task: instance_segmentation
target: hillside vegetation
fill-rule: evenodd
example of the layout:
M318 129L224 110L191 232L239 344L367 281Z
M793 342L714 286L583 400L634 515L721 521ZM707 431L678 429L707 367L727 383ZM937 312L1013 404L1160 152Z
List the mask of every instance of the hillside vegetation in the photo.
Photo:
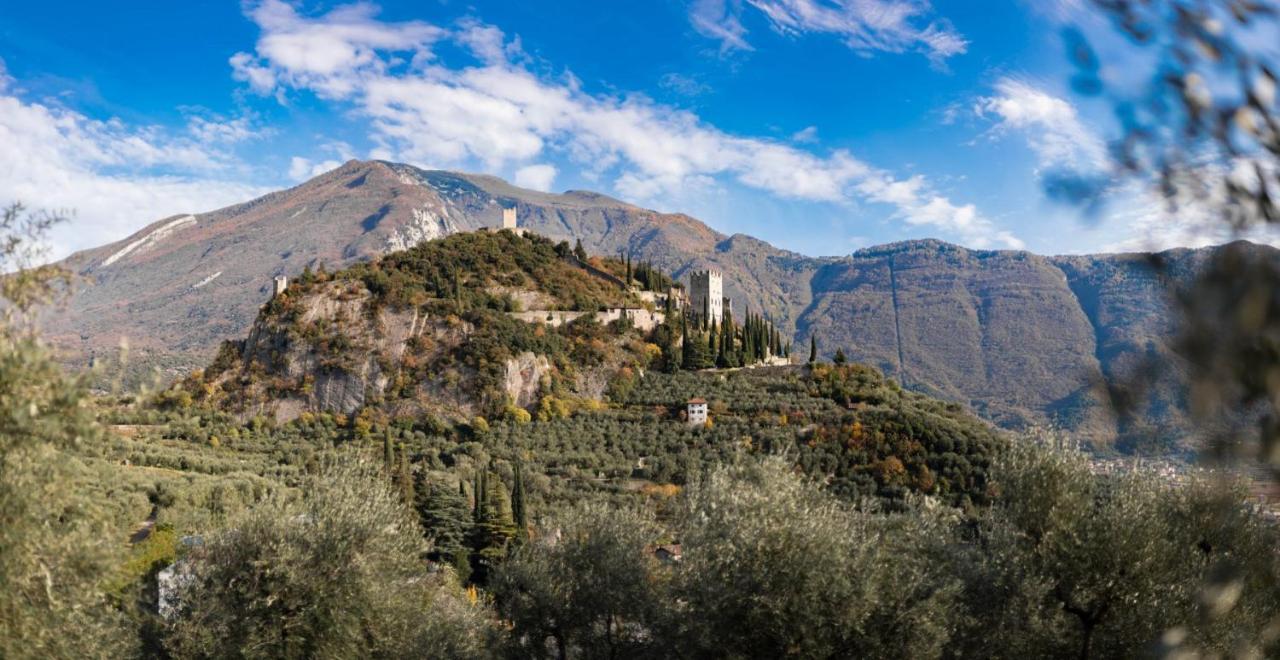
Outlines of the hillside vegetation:
M615 371L598 399L543 390L527 409L510 403L490 418L407 413L397 405L434 399L366 395L353 413L305 406L293 416L265 413L300 394L267 378L324 342L348 342L347 348L297 363L350 374L349 352L377 354L380 322L408 311L409 327L434 313L506 315L507 296L491 293L491 277L460 278L462 295L410 300L416 311L373 291L364 279L376 266L335 274L315 274L262 311L266 320L224 364L156 397L88 398L86 377L66 377L37 339L0 320L0 497L0 593L19 595L0 601L0 654L6 657L619 657L1130 657L1159 645L1167 653L1275 653L1267 627L1279 614L1274 527L1242 504L1242 493L1199 480L1173 485L1142 474L1096 475L1082 458L1003 439L960 407L906 391L870 367L848 363L686 372L683 356L658 347ZM770 332L753 321L729 336L726 354L757 355ZM643 338L631 327L586 324L593 342L611 351ZM523 322L492 338L484 350L504 355L547 325ZM692 395L709 400L710 420L694 427L681 415ZM314 339L289 336L319 318L338 319ZM554 330L566 348L586 335L572 323ZM582 369L570 348L557 369ZM709 345L717 334L679 323ZM309 306L287 322L295 294ZM460 341L432 359L468 351Z
M1157 454L1189 450L1185 384L1175 371L1134 419L1115 418L1093 387L1100 381L1116 387L1148 356L1163 356L1174 316L1164 283L1145 254L1048 257L1017 251L971 250L929 239L869 248L847 255L815 258L782 250L746 235L726 236L685 215L657 213L594 193L574 192L558 195L524 190L489 176L423 170L395 163L354 161L292 189L209 213L165 219L120 242L75 255L64 264L92 285L77 289L64 306L47 310L45 321L51 339L77 367L116 354L121 336L129 337L132 381L150 367L160 367L166 382L210 362L223 338L247 335L270 291L271 276L360 264L419 242L499 224L501 208L516 208L521 227L556 240L580 241L589 252L646 260L679 279L694 269L717 268L725 274L726 293L755 313L773 320L786 342L802 346L815 337L824 360L842 348L851 359L875 366L908 388L967 405L983 417L1010 429L1053 425L1105 449ZM1213 249L1162 252L1166 275L1176 282L1190 282ZM428 292L450 287L448 272L424 273ZM558 302L569 307L576 305L569 293ZM139 246L117 259L111 258L136 242Z
M226 343L212 366L187 378L174 396L246 415L268 414L285 421L305 412L367 413L385 420L429 414L460 422L477 415L500 416L509 409L534 406L545 395L599 399L619 369L645 367L656 349L645 344L643 336L622 322L605 327L588 315L559 326L513 319L512 312L590 312L622 306L639 307L643 304L631 291L587 271L572 258L568 245L508 232L478 232L450 236L335 273L308 270L265 306L246 340Z

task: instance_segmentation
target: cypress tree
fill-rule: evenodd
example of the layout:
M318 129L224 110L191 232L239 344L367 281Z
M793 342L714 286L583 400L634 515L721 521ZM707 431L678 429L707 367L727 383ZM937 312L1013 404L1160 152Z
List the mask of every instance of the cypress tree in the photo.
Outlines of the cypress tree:
M407 451L403 443L399 443L399 449L398 484L400 488L403 501L408 506L412 507L415 502L415 490L411 467Z
M726 315L725 323L721 325L716 353L716 366L719 368L726 368L730 365L727 356L726 346L729 342L729 331L730 319Z
M528 526L524 484L522 473L522 463L517 456L514 466L514 478L512 500L512 512L516 530L516 540L521 543L528 539Z
M456 492L442 483L428 481L424 473L418 473L415 477L415 508L419 516L425 535L433 541L436 560L455 563L459 555L466 552L466 539L472 524L471 515L462 479Z
M392 474L395 466L393 451L391 429L387 428L384 434L384 442L383 451L384 469L387 474Z
M834 359L834 363L837 365L845 365L847 362L847 357L844 352L842 348L838 348L835 354Z
M810 353L808 361L810 365L814 364L817 360L817 356L816 333L812 333L810 339Z
M681 333L682 346L681 365L684 368L690 368L689 365L693 362L692 351L692 343L690 339L688 331L687 316L682 315L681 320L682 320Z
M581 262L587 262L588 256L579 237L576 241L574 249L574 254Z
M628 287L630 287L632 280L632 263L630 254L627 253L625 263L625 271L626 275L625 282Z
M477 470L475 478L473 490L473 520L475 524L481 524L484 512L485 484L485 469L482 467Z

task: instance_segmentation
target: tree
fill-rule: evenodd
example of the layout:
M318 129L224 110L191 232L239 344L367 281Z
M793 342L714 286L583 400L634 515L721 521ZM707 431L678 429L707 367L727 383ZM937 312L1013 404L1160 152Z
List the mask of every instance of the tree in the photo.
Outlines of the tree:
M816 363L818 355L817 352L816 333L810 335L810 341L809 364L812 365Z
M695 370L709 368L714 366L714 360L709 348L706 337L700 332L695 332L690 336L685 337L683 355L684 359L683 368L687 370Z
M586 262L588 258L588 255L580 239L576 239L573 253L579 261Z
M1195 480L1177 487L1144 472L1114 475L1095 475L1084 455L1018 443L999 459L993 485L1002 495L976 529L979 552L972 554L967 574L970 610L978 616L967 636L972 652L1007 657L1132 657L1146 650L1168 630L1178 625L1182 632L1174 645L1206 655L1224 655L1252 645L1260 655L1273 655L1276 649L1255 646L1258 632L1280 613L1273 550L1278 532L1242 506L1243 491L1223 490L1216 484ZM1218 571L1227 571L1237 579L1229 592L1201 588Z
M486 583L491 570L506 557L517 532L512 509L512 502L506 487L500 479L490 482L488 472L482 472L479 478L482 487L477 494L475 522L471 529L470 547L472 551L473 580L481 584Z
M654 631L662 627L661 616L670 601L663 597L663 576L645 548L658 533L651 516L629 509L616 509L600 503L579 505L553 524L564 532L554 545L530 544L522 547L495 572L492 587L501 616L512 623L511 643L515 657L665 657L656 651L664 640L657 639Z
M848 363L847 357L844 352L842 348L837 348L835 355L833 360L835 365L844 365Z
M28 213L18 203L5 208L0 223L0 288L5 301L0 317L0 603L0 657L124 657L136 650L121 616L108 603L100 585L119 562L120 539L115 537L80 489L78 475L87 468L67 450L77 445L93 449L106 440L91 408L87 376L67 376L29 324L29 313L68 281L68 274L53 266L34 266L43 257L40 248L49 229L62 218L54 214Z
M469 553L467 541L472 522L471 509L461 480L457 489L452 488L442 481L429 481L423 472L416 474L417 484L415 490L417 497L415 507L425 535L432 542L432 553L435 560L453 565L458 573L458 580L465 583L470 576Z
M672 601L684 603L671 632L667 633L685 657L939 657L951 638L961 584L944 559L953 523L947 515L894 516L853 510L795 474L782 460L770 460L763 464L719 469L691 488L678 524L684 557L675 576Z
M483 622L477 610L467 605L459 587L444 574L429 575L419 559L428 547L415 519L377 470L354 461L332 467L303 486L301 500L278 496L250 510L210 540L201 552L191 557L194 582L180 594L180 608L166 643L171 654L180 657L269 657L284 658L382 656L477 657L483 652Z
M400 443L398 452L397 453L399 458L395 482L401 495L402 499L406 507L413 507L416 501L413 477L408 452L403 443Z
M512 511L516 534L515 538L518 543L522 543L528 539L528 514L526 505L522 463L517 456L513 468L514 473L513 478Z

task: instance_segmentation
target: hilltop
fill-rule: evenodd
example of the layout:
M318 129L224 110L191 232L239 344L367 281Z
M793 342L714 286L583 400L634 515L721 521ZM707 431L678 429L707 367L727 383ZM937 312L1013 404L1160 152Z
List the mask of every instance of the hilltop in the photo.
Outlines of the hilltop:
M727 294L769 318L799 347L816 335L820 354L828 359L840 348L851 358L877 367L909 388L966 405L1004 426L1055 425L1103 446L1164 451L1188 434L1181 384L1174 382L1160 389L1149 425L1115 420L1097 396L1097 383L1116 384L1147 355L1160 354L1175 318L1164 283L1149 269L1149 254L1048 257L1021 251L972 250L938 241L912 241L861 250L842 257L813 258L782 250L749 236L723 234L688 216L644 209L604 195L579 191L553 194L521 189L491 176L425 170L382 161L353 161L299 186L222 210L162 220L119 242L77 254L64 262L88 283L44 320L50 338L74 364L114 353L122 337L128 338L130 364L137 368L161 367L169 379L209 363L223 340L243 337L249 330L276 274L297 278L306 268L338 270L426 240L498 225L502 208L515 208L521 227L554 240L580 241L591 254L632 254L683 281L691 271L712 267L723 272ZM1172 264L1175 282L1194 272L1209 250L1177 250L1156 255Z
M608 272L619 264L596 258L593 264L579 261L566 242L558 245L542 237L503 231L454 234L333 273L308 269L265 304L245 339L225 342L213 364L183 380L183 389L197 401L243 415L268 415L287 422L305 412L376 413L383 419L432 415L453 421L468 421L477 414L492 417L534 406L547 396L600 400L616 372L648 364L657 348L646 343L663 314L654 307L655 296L624 285L621 278Z
M909 490L933 494L958 505L987 502L986 470L1000 442L994 430L961 407L906 390L866 365L769 366L739 357L732 361L752 368L686 370L689 354L682 345L726 336L725 351L745 352L753 332L768 338L771 329L754 321L738 326L726 312L720 334L704 331L683 294L661 275L644 278L678 300L635 286L622 288L626 263L597 257L581 261L566 244L503 230L457 234L333 273L307 271L265 303L246 339L225 343L216 359L155 398L158 410L196 415L211 430L188 429L182 433L202 445L212 436L269 434L285 444L340 444L383 438L444 480L459 480L453 466L471 464L478 446L504 462L525 461L530 474L547 476L538 499L549 506L586 497L636 495L648 485L683 484L696 477L699 470L750 455L786 454L842 496L902 498ZM710 421L693 423L685 404L695 398L708 404Z

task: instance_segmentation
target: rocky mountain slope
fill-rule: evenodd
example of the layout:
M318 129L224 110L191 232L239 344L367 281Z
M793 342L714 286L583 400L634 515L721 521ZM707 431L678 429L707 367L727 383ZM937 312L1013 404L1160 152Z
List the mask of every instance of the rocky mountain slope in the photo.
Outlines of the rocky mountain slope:
M165 394L183 407L198 402L246 417L262 415L289 422L305 412L372 415L413 421L427 415L464 424L477 415L495 418L538 406L600 401L617 374L639 372L651 361L646 331L635 324L600 320L611 309L644 307L639 291L623 290L618 279L587 269L570 256L567 244L556 245L542 237L502 231L458 233L333 273L306 271L264 305L244 340L225 341L209 368L193 372ZM569 323L549 324L545 317L556 314L582 314Z
M580 240L594 255L626 251L682 278L691 269L719 267L737 307L765 312L801 346L815 333L824 356L842 347L852 358L877 366L910 387L968 404L987 417L1007 425L1057 424L1104 444L1133 430L1111 418L1092 387L1102 378L1116 379L1145 355L1158 351L1174 321L1162 289L1141 255L1046 257L1018 251L975 251L935 241L914 241L862 250L842 258L809 258L743 235L726 236L685 215L657 213L591 192L548 194L516 188L494 177L424 170L392 163L354 161L299 186L226 209L162 220L120 242L76 254L65 262L88 283L45 320L50 335L74 362L109 353L127 336L135 364L165 366L173 374L208 363L222 340L244 336L267 295L272 275L297 275L307 266L337 268L427 239L499 224L502 207L516 207L522 227L556 240ZM1143 428L1173 440L1183 429L1178 389L1172 387L1153 404L1154 418ZM1184 274L1194 268L1204 251L1176 251L1165 254Z

